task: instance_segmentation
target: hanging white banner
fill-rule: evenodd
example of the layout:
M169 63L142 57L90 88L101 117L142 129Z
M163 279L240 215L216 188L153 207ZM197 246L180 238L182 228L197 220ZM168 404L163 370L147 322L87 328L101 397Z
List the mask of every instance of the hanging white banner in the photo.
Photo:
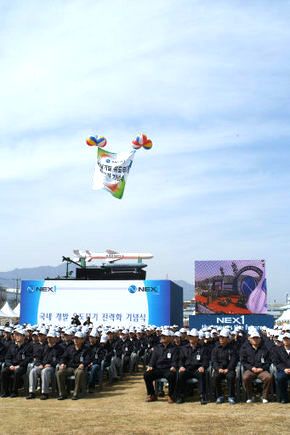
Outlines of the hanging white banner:
M97 162L94 175L93 186L94 190L104 189L110 192L115 198L121 199L123 195L126 183L133 161L136 151L134 150L127 152L113 153L98 147Z

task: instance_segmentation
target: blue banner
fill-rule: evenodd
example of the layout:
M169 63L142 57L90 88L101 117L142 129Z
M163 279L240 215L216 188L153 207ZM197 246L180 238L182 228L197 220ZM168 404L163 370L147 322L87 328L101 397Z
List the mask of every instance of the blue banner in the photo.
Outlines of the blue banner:
M206 327L210 325L214 325L222 327L227 325L233 328L237 326L242 326L246 331L250 325L254 326L259 327L265 326L269 328L274 328L274 316L265 314L251 315L244 314L242 315L225 315L227 314L215 315L216 314L204 315L199 314L189 316L189 325L190 329L195 328L200 329Z

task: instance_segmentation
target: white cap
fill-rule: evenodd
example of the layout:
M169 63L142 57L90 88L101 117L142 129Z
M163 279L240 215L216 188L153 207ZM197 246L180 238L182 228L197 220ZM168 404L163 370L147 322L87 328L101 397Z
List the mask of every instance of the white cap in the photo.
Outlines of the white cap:
M198 337L199 335L198 331L196 331L198 330L194 328L190 330L189 335L190 336L194 337Z
M161 335L169 337L167 336L171 336L170 331L166 329L164 329L163 331L162 329Z
M252 330L250 334L250 338L253 338L260 337L260 335L258 331L256 330Z
M46 335L47 333L47 332L46 328L42 328L39 330L39 334Z
M290 333L287 332L283 334L282 337L282 338L286 338L290 339Z
M221 336L219 337L223 337L228 338L230 334L229 330L226 328L225 328L221 330L219 335Z
M77 331L74 336L74 338L84 338L84 333L80 331Z
M14 333L24 335L26 334L26 331L25 330L21 328L22 329L19 328L15 330Z
M94 329L92 329L91 333L90 331L90 336L95 338L99 336L98 330Z
M179 331L176 331L174 334L174 336L179 337L183 336L181 335L183 334Z
M100 339L100 343L107 343L108 339L108 336L106 335L102 335Z
M69 336L74 335L74 331L71 330L73 329L68 329L70 328L66 329L62 332L66 335L71 335Z
M57 332L53 330L51 330L47 333L47 337L56 338L57 336Z

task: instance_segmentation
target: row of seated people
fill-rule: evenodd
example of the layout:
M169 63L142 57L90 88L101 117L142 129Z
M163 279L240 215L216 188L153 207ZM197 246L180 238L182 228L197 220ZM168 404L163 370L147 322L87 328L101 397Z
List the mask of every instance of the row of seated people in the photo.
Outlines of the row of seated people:
M84 333L78 328L72 328L64 330L60 333L54 330L47 331L45 328L35 331L18 328L13 331L6 327L0 340L1 384L1 397L16 397L24 375L28 375L29 383L29 393L26 399L34 399L39 377L41 381L41 394L40 399L44 400L48 399L49 388L56 378L59 395L58 399L63 400L67 397L66 382L69 377L74 376L76 380L72 400L78 399L87 376L89 380L88 384L89 392L93 393L99 378L101 367L108 368L111 380L118 379L118 373L128 367L131 372L136 364L138 348L144 347L143 339L141 347L135 335L135 330L130 332L126 330L121 331L107 330L105 334L95 329L85 328Z
M164 376L169 382L169 402L183 403L184 399L187 379L194 376L198 379L201 403L207 403L206 373L211 364L213 370L213 383L218 396L217 403L223 403L220 381L226 377L229 388L229 403L235 403L234 385L236 365L240 359L245 371L243 377L248 396L248 402L252 402L252 380L257 377L264 381L263 402L267 402L272 379L269 369L270 364L274 363L277 368L282 402L287 402L287 389L290 371L289 360L289 333L285 332L282 339L273 335L268 338L265 334L262 339L254 329L249 336L239 329L232 336L228 328L221 331L212 330L211 334L201 334L195 330L188 332L183 328L174 332L174 328L163 329L151 327L134 330L111 329L74 328L62 330L55 328L48 331L43 327L34 331L17 327L13 332L9 327L4 329L0 342L0 359L2 363L1 378L1 397L16 397L23 377L26 373L29 379L29 390L28 399L34 399L39 377L41 381L41 400L49 398L49 387L56 379L60 401L67 397L66 381L71 376L76 377L72 400L78 399L88 376L88 391L94 393L102 365L107 368L112 379L116 379L121 367L128 366L131 372L142 357L144 365L149 364L144 376L149 402L157 399L153 386L153 380ZM256 333L257 337L252 336Z
M201 404L206 404L208 400L208 391L207 375L210 374L212 387L217 396L217 404L224 403L221 385L222 380L226 378L228 389L228 402L232 404L237 403L235 398L237 367L242 366L242 381L247 394L247 403L252 403L255 399L253 395L253 381L259 379L263 385L261 403L268 403L272 380L270 369L271 364L276 367L280 402L284 403L288 402L288 386L290 379L290 334L286 331L279 339L273 340L265 335L261 337L259 332L255 328L251 328L249 334L240 334L236 340L231 340L229 329L225 328L219 334L218 342L206 345L199 340L199 332L195 329L191 330L188 336L189 343L180 347L173 345L170 331L164 330L161 337L161 344L154 348L149 364L144 376L147 392L147 402L157 401L157 395L153 384L156 379L165 378L168 383L168 403L184 403L188 379L196 378L198 382Z

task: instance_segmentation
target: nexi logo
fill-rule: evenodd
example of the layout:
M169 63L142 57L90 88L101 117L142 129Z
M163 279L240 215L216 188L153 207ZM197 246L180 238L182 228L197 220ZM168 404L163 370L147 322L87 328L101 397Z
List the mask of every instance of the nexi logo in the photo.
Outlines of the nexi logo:
M27 292L31 293L38 292L56 292L56 286L48 287L49 286L43 287L38 287L28 286L27 288Z
M158 286L153 286L155 287L150 286L142 287L136 287L135 285L131 285L128 289L128 291L132 294L136 293L137 292L150 292L155 294L159 294L160 292L160 287Z
M245 323L245 318L243 314L242 316L236 317L217 317L216 321L218 325L219 324L235 324L244 325Z
M128 289L128 291L132 294L133 294L137 291L137 287L135 285L131 285Z

